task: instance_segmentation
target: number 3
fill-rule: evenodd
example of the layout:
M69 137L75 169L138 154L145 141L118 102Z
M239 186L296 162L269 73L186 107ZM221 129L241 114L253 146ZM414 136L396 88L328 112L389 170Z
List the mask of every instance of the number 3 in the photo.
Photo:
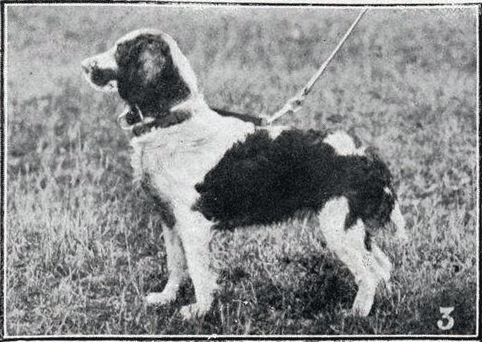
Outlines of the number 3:
M440 312L442 315L442 319L437 321L438 328L442 330L450 330L454 325L454 318L449 315L454 309L454 307L440 307ZM446 324L444 324L444 320L446 320Z

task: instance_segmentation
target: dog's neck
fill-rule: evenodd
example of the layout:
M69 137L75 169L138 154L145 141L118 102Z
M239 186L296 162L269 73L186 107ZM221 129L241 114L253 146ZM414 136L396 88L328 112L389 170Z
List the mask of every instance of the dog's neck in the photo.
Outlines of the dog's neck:
M169 108L165 108L161 109L154 114L149 112L145 112L136 104L132 104L128 103L125 110L118 116L118 122L121 128L132 132L136 137L150 132L153 128L164 128L179 124L190 119L199 108L207 107L202 96L200 94L195 96L191 96L184 101Z

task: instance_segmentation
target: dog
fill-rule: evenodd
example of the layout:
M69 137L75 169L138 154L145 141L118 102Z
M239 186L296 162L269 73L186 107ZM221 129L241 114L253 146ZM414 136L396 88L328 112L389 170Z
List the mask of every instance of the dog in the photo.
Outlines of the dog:
M211 229L230 229L253 225L267 225L307 216L316 216L328 246L354 275L358 290L351 310L356 315L367 316L371 309L378 283L389 280L392 266L388 258L371 238L372 233L390 222L394 223L400 238L405 238L405 224L392 183L392 177L386 165L372 149L358 146L356 140L344 132L303 130L276 126L258 127L251 122L217 112L208 106L198 88L197 80L192 68L174 40L166 33L152 29L140 29L127 34L118 40L112 48L81 63L84 75L93 88L103 91L117 92L126 104L126 109L118 118L119 125L132 135L134 181L150 194L161 214L169 278L162 292L148 294L145 299L148 305L161 305L173 302L181 285L190 277L194 286L196 302L181 308L180 313L187 319L206 314L211 308L215 292L218 287L216 273L211 266L209 248Z

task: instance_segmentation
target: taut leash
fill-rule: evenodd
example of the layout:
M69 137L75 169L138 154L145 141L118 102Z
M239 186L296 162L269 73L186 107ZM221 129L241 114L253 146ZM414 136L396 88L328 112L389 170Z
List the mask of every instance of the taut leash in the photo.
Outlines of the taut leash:
M295 113L300 110L303 103L307 95L311 92L312 88L315 83L320 77L324 71L335 55L344 43L354 28L369 8L364 8L350 27L334 50L325 62L321 66L301 91L295 96L289 99L285 105L278 111L270 117L266 119L265 124L268 125L282 116L288 113Z

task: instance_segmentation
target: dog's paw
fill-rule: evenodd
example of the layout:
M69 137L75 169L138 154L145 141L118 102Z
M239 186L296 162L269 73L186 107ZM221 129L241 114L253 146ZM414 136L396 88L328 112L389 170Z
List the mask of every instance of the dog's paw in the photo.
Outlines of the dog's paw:
M210 305L199 305L198 303L194 303L194 304L184 306L180 309L180 313L183 319L186 320L191 320L195 318L200 318L204 316L210 309Z
M372 304L372 302L363 302L355 301L350 312L351 317L352 316L361 317L367 317L369 314L371 310Z
M168 304L172 302L176 299L176 293L174 292L162 291L164 292L157 292L149 293L145 298L145 303L148 305L164 305Z

